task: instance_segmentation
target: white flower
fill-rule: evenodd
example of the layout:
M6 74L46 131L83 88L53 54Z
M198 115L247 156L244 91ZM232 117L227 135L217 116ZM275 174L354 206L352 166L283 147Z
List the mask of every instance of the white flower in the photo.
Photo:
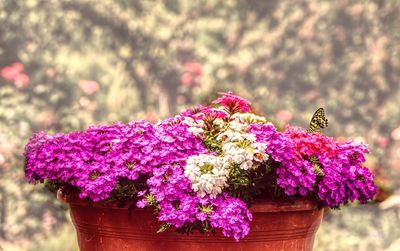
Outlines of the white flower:
M240 168L244 170L253 169L254 169L253 161L251 160L247 160L245 161L240 164Z
M265 152L266 150L267 144L258 142L253 142L255 143L251 143L251 146L254 150L254 160L258 162L264 162L268 160L269 159L269 155Z
M267 144L256 142L255 134L241 134L242 136L244 135L246 139L239 141L229 142L223 143L222 148L224 165L228 167L232 164L238 164L241 169L245 170L258 168L260 163L267 161L269 157L265 152ZM229 134L225 137L229 137ZM228 141L227 139L223 142Z
M260 152L265 152L267 145L268 144L257 142L252 142L251 145L252 148Z
M246 134L242 134L242 137L246 140L251 142L255 142L256 140L256 135L249 133L244 133Z
M203 197L207 194L213 197L219 194L228 186L229 172L231 169L237 167L243 170L254 170L260 167L267 161L269 157L266 151L267 144L258 142L256 135L248 132L249 127L243 116L249 116L248 114L235 117L232 121L226 122L220 119L215 120L214 124L220 125L221 132L216 138L219 142L222 151L218 152L219 156L204 154L189 157L185 169L185 176L190 179L192 188L199 196ZM187 118L182 122L190 126L189 131L196 135L203 133L204 121ZM263 117L256 116L251 119L259 119Z
M230 142L223 145L222 149L224 157L224 163L228 166L233 163L236 164L240 165L240 168L246 170L250 169L252 167L253 159L252 149L244 149L238 146L238 144L234 142Z
M223 164L223 159L219 157L205 154L200 155L192 156L188 158L187 163L185 169L185 176L191 180L192 184L192 189L199 194L199 196L203 197L208 194L213 197L222 192L223 188L227 186L227 181L228 171Z
M203 127L204 125L204 121L202 120L196 120L190 117L184 117L184 120L181 122L184 124L189 125L188 131L192 133L193 135L197 136L201 135L204 131Z
M196 127L189 127L188 130L190 132L194 135L197 136L201 135L204 131L204 129Z
M242 132L246 131L248 127L248 125L244 123L243 123L239 120L235 120L237 119L230 121L228 127L229 125L229 128L235 131Z
M266 122L266 118L261 116L256 115L252 113L235 113L232 117L236 120L238 120L242 122L251 123L264 123Z
M222 119L218 118L213 121L214 125L216 125L220 127L222 127L224 125L224 121Z
M181 122L184 124L188 124L186 125L193 126L195 124L195 120L193 118L189 117L184 117L183 121Z
M220 134L217 136L217 140L219 140L223 142L235 142L245 140L244 134L243 133L228 129L224 132Z

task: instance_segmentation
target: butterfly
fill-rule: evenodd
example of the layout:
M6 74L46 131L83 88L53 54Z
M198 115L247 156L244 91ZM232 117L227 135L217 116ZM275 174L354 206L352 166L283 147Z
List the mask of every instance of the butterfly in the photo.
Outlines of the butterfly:
M319 161L318 157L314 155L309 157L309 161L310 161L312 165L313 163L315 174L318 176L324 176L324 174L321 163Z
M314 114L310 122L310 125L308 130L306 130L310 133L315 132L320 132L320 129L325 128L328 126L328 121L326 117L325 118L325 113L323 108L319 108Z

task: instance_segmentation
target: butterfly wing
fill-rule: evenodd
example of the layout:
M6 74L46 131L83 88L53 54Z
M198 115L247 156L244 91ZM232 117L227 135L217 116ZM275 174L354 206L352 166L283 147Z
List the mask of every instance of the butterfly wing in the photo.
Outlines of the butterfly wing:
M325 128L328 126L328 121L326 117L325 118L325 113L323 108L319 108L314 114L310 122L310 125L308 131L309 133L316 132L320 132L320 129Z

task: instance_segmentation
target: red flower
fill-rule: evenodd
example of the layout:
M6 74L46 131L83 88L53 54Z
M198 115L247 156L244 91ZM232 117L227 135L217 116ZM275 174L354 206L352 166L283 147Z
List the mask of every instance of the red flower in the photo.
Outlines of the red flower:
M203 74L202 68L201 64L200 64L196 62L187 62L189 63L185 63L184 66L185 71L189 72L195 76L202 76Z
M12 81L17 88L20 88L28 85L30 80L28 75L24 72L24 65L18 62L17 63L13 63L12 65L4 67L1 71L0 74L1 77L8 81Z
M389 145L389 139L385 137L380 137L376 139L376 141L377 145L381 148L387 148Z
M247 100L241 97L235 95L230 91L226 93L218 93L223 96L213 101L213 103L215 103L225 107L228 113L233 114L239 112L249 112L251 111L250 107L251 103Z
M186 72L182 74L181 79L181 84L184 86L191 86L193 82L193 78L191 74L188 72Z
M195 80L203 75L202 65L196 62L188 62L183 65L184 71L184 73L182 74L180 79L183 86L188 86L186 87L192 86L197 84L199 83Z
M212 118L212 120L218 119L218 118L222 119L226 117L227 117L227 113L224 111L213 109L206 109L202 111L204 112L203 113L207 116L211 118Z
M14 81L16 77L24 71L24 66L20 63L14 63L14 64L4 67L1 71L0 76L9 81Z
M26 86L28 85L30 81L29 76L23 73L19 75L14 79L14 84L17 88L21 88Z

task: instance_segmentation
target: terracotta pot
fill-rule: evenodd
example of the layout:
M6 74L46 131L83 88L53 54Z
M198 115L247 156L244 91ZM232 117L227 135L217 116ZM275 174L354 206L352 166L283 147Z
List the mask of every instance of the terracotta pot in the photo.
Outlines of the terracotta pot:
M237 251L266 250L272 251L277 250L295 251L300 250L312 250L315 234L322 220L323 210L317 208L315 203L304 200L298 200L294 204L284 203L277 203L269 201L261 201L254 203L251 209L254 217L250 227L250 234L239 242L235 242L232 238L226 238L220 232L215 235L195 233L190 235L182 235L170 229L162 233L156 233L160 225L151 210L134 209L129 215L127 208L119 208L113 204L87 206L86 202L73 195L65 196L58 194L58 198L69 203L71 217L77 231L79 246L81 251L116 251L135 250L140 251L149 250L154 251L159 250L165 251L188 250L192 251L201 250L218 250L222 251L233 250Z

